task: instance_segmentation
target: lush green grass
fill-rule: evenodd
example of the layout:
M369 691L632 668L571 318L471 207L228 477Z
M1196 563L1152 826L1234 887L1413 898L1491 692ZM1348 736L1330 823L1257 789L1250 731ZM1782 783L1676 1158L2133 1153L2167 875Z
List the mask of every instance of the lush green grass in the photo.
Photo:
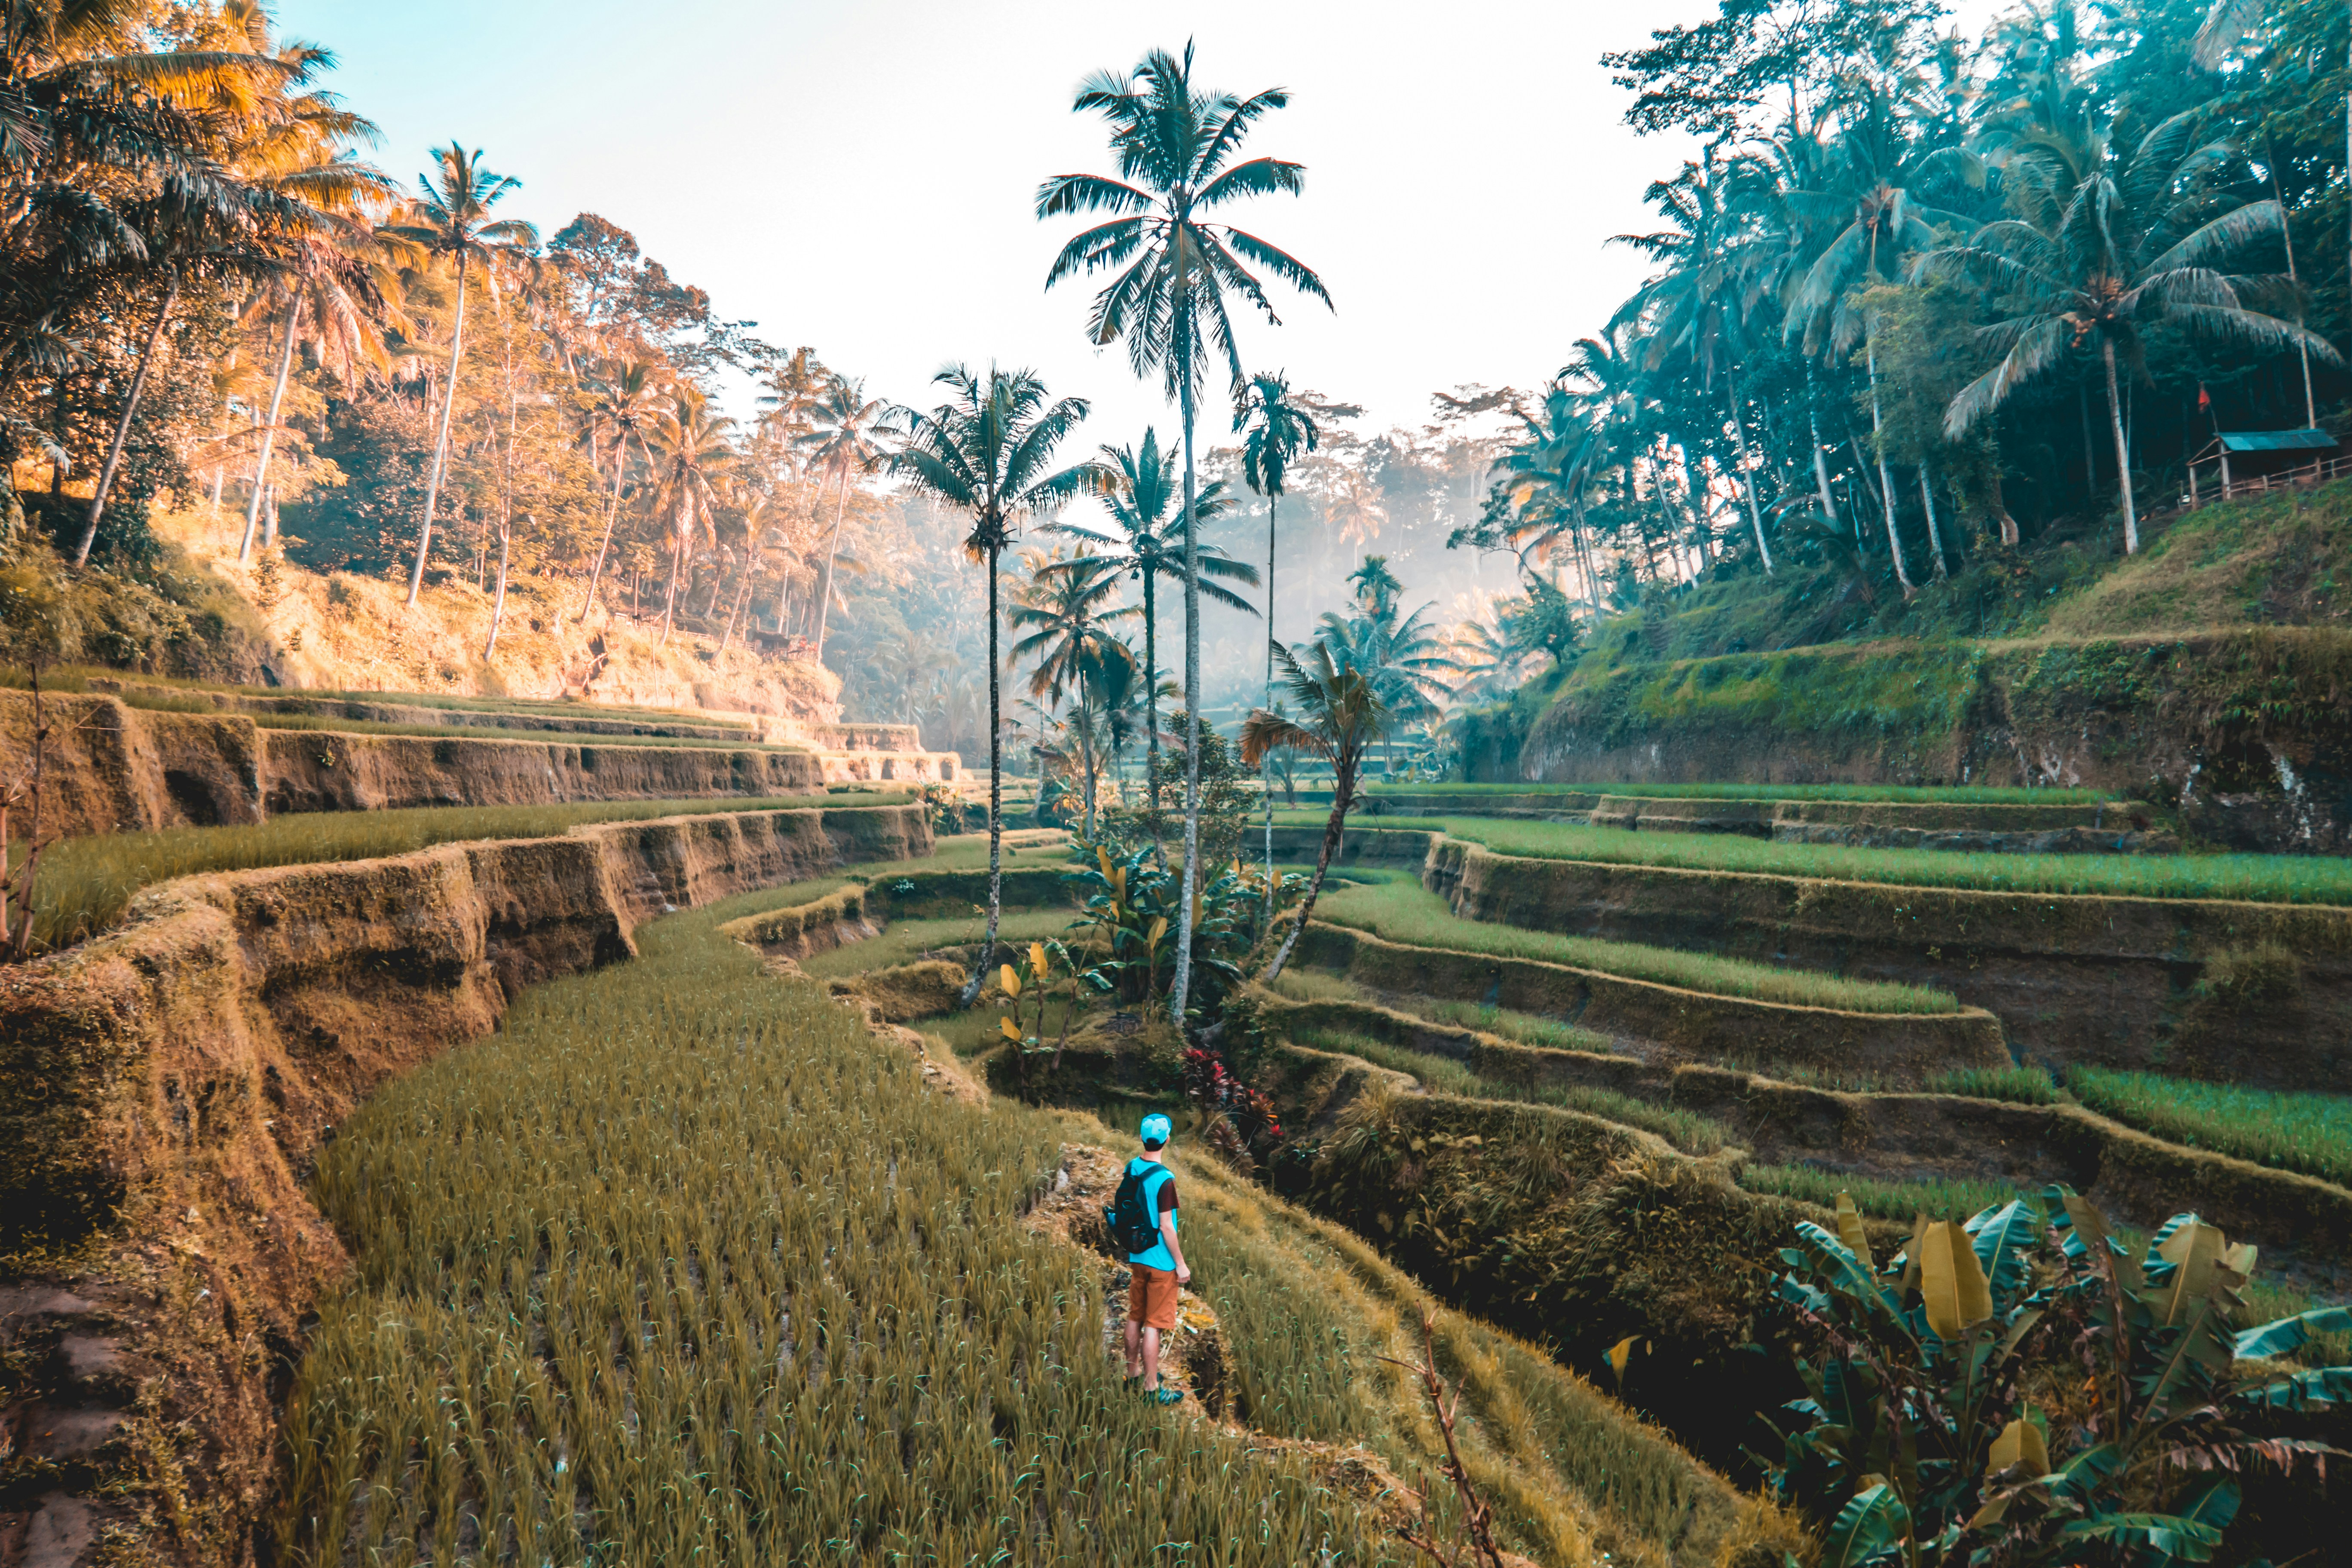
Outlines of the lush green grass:
M1913 786L1842 784L1800 784L1728 782L1693 784L1655 784L1648 783L1373 784L1367 791L1374 800L1385 795L1458 796L1472 800L1483 795L1601 795L1640 797L1758 800L1810 800L1972 805L2092 805L2118 797L2108 792L2079 788L1983 786Z
M583 824L767 809L902 804L908 796L878 795L845 799L826 795L415 808L404 810L291 815L248 826L175 828L152 833L99 835L63 840L44 850L34 913L37 942L48 949L70 945L113 926L139 889L171 879L201 873L353 860L403 854L445 843L474 839L550 837Z
M1337 1000L1387 1005L1439 1023L1480 1030L1517 1043L1549 1048L1616 1055L1616 1046L1608 1037L1558 1020L1502 1008L1452 1000L1409 996L1382 1001L1363 986L1343 977L1294 965L1276 980L1272 987L1277 994L1297 1001Z
M1983 854L1772 842L1728 835L1662 834L1556 823L1449 816L1442 826L1452 837L1480 842L1497 854L1715 871L1765 873L1804 878L2013 892L2352 905L2352 861L2318 857L2244 855L2137 856Z
M880 1047L814 988L764 977L756 954L713 938L716 921L760 906L754 898L656 923L641 933L644 959L526 992L499 1030L380 1091L323 1153L316 1191L357 1261L350 1287L323 1303L284 1418L288 1468L277 1538L296 1560L580 1563L1310 1563L1327 1537L1347 1563L1402 1563L1348 1502L1318 1489L1301 1461L1166 1415L1126 1393L1104 1348L1098 1289L1079 1256L1024 1234L1018 1218L1056 1164L1055 1123L1042 1112L977 1109L927 1091L911 1058ZM1285 1353L1331 1356L1328 1336L1308 1333Z
M2087 1107L2145 1131L2192 1146L2352 1186L2352 1097L2318 1093L2273 1091L2178 1079L2149 1073L2076 1066L2067 1074L2067 1088Z
M1833 1208L1838 1194L1847 1193L1862 1214L1906 1223L1923 1211L1936 1220L1969 1218L1985 1208L2007 1202L2017 1194L2012 1184L1969 1180L1889 1181L1798 1165L1750 1164L1739 1171L1738 1184L1749 1191L1789 1197Z
M1590 1087L1528 1087L1488 1079L1453 1058L1383 1043L1348 1030L1311 1027L1294 1030L1293 1037L1302 1046L1356 1056L1373 1064L1415 1077L1431 1091L1467 1099L1496 1100L1549 1106L1579 1111L1654 1133L1686 1152L1702 1155L1715 1152L1737 1141L1728 1127L1696 1113L1660 1106L1619 1092Z
M1941 1014L1959 1009L1950 994L1924 987L1855 980L1677 950L1534 931L1462 919L1437 895L1406 876L1328 893L1317 904L1316 918L1370 932L1405 944L1537 960L1723 995L1858 1012Z
M2067 1100L2064 1092L2045 1069L2035 1067L2011 1067L2007 1068L1954 1069L1929 1079L1924 1086L1927 1091L2027 1104L2055 1104Z
M977 947L985 936L985 912L971 916L890 922L880 936L814 954L800 962L804 972L819 979L848 975L917 962L929 952L950 947ZM1067 935L1073 921L1073 910L1006 909L1001 913L999 942L1020 943Z

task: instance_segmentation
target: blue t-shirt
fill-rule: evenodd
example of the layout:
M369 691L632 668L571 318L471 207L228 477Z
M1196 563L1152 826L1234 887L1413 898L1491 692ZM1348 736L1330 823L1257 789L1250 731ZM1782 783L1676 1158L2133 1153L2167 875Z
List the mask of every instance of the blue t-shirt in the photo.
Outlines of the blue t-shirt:
M1137 1157L1130 1161L1127 1173L1143 1176L1141 1197L1145 1209L1158 1220L1164 1218L1171 1231L1181 1228L1177 1216L1178 1200L1171 1173L1160 1163ZM1149 1250L1129 1254L1129 1264L1172 1272L1176 1265L1163 1235Z

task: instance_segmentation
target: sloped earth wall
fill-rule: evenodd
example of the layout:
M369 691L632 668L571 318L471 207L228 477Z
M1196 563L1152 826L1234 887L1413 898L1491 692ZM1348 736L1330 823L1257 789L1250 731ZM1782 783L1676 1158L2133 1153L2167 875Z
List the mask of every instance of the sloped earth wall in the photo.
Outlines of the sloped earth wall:
M2185 833L2232 847L2273 852L2352 853L2352 634L2331 628L2275 627L2190 636L2010 643L1874 644L1628 664L1571 679L1549 707L1530 718L1507 707L1473 716L1464 733L1468 777L1489 782L1710 782L2063 784L2112 789L2176 811Z
M2000 892L1497 856L1478 846L1447 838L1429 852L1423 880L1466 917L1532 929L1696 950L1862 978L1937 986L1999 1017L2019 1058L2060 1068L2079 1062L2230 1079L2261 1087L2352 1091L2352 909L2329 906Z
M60 1568L98 1559L204 1563L248 1562L268 1479L275 1420L310 1304L349 1260L302 1189L317 1149L373 1088L461 1041L493 1029L521 986L632 956L635 926L661 911L814 875L845 863L928 855L933 837L919 806L726 814L581 827L557 838L453 844L394 858L187 878L141 895L126 925L79 948L0 973L0 1564Z

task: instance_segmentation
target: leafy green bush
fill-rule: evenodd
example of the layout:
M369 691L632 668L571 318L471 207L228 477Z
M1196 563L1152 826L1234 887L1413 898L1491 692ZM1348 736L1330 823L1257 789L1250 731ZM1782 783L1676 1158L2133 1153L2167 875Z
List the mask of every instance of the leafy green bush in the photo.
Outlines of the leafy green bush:
M1848 1567L2122 1560L2155 1565L2210 1560L2242 1504L2239 1470L2316 1458L2303 1446L2252 1429L2270 1416L2352 1399L2352 1366L2280 1372L2263 1363L2304 1346L2315 1332L2352 1329L2352 1310L2333 1307L2233 1333L2227 1327L2255 1258L2193 1215L2175 1215L2139 1250L2110 1236L2097 1209L2065 1187L1985 1208L1967 1222L1916 1220L1909 1244L1883 1268L1875 1263L1856 1206L1840 1202L1837 1232L1800 1221L1779 1296L1823 1352L1800 1368L1810 1395L1774 1453L1758 1455L1773 1491L1823 1530L1823 1560Z
M2069 1069L2067 1086L2084 1104L2116 1120L2182 1143L2352 1185L2352 1098L2332 1094L2267 1090L2172 1078L2158 1074L2084 1066Z

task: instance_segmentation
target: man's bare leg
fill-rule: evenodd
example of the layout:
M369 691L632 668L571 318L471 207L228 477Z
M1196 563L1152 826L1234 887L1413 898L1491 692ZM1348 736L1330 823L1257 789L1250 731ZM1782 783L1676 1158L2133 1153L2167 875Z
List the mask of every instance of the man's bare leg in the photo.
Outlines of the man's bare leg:
M1147 1393L1160 1388L1160 1331L1154 1327L1142 1327L1141 1335L1143 1371L1143 1386Z
M1141 1376L1143 1364L1139 1339L1139 1323L1130 1319L1124 1323L1124 1341L1126 1363L1126 1374L1130 1380Z

